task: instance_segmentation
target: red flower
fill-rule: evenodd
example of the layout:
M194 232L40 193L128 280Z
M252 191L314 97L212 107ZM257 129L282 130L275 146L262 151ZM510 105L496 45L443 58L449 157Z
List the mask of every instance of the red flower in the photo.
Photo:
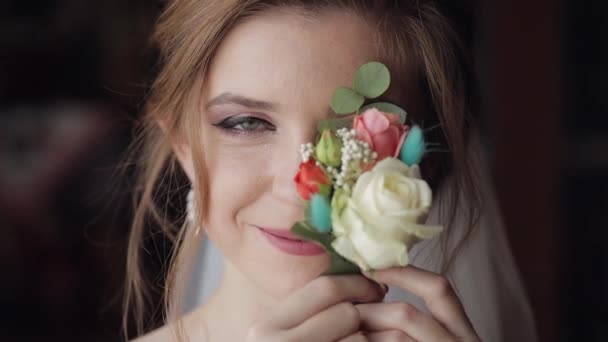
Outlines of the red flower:
M294 178L298 192L304 200L310 200L313 194L318 193L329 195L330 185L331 181L325 172L320 167L315 164L314 160L310 159L307 163L302 162L300 165L299 171Z

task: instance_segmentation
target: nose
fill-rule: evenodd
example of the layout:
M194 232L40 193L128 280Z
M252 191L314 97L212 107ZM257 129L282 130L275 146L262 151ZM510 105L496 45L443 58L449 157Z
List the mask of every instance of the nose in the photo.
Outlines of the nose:
M298 172L301 161L300 146L305 143L312 142L316 134L316 125L313 129L300 130L299 134L286 135L275 153L273 166L274 168L273 173L272 194L279 200L287 204L301 205L301 202L294 179Z

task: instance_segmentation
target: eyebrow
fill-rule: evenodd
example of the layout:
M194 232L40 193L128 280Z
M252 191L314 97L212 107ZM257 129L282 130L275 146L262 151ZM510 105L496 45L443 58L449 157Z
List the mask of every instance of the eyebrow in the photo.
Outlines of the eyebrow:
M235 94L229 92L225 92L215 97L208 102L207 108L218 105L227 104L233 104L240 105L245 107L254 109L272 111L276 111L278 104L249 98L241 95Z
M208 102L206 107L209 108L217 105L230 104L234 104L253 109L272 111L277 111L279 105L275 103L258 100L241 95L228 92L225 92L215 97ZM326 112L328 118L339 118L345 116L341 114L336 114L330 106L328 106ZM371 103L378 102L386 102L395 103L384 97L380 97L371 101L367 101L362 105L364 106Z

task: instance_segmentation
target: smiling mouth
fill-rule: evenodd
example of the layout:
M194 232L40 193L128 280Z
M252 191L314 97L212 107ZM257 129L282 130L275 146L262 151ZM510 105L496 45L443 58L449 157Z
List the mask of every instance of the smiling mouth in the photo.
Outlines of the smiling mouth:
M308 242L293 234L290 230L286 229L274 229L262 227L259 227L255 226L259 229L265 232L266 233L276 236L276 237L292 241Z
M305 256L309 256L321 254L325 252L325 249L318 244L301 239L288 230L282 229L271 229L256 227L266 239L269 243L282 252L293 255Z

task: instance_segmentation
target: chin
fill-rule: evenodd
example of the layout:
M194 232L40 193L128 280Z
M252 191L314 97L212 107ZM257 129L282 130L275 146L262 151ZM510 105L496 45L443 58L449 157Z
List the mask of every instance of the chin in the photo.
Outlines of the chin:
M328 254L323 254L312 257L295 257L286 255L280 259L275 255L267 259L270 262L253 265L249 268L247 267L243 270L252 281L256 283L259 288L270 296L278 300L281 300L287 297L292 293L319 277L330 266L330 260Z
M239 258L242 262L241 272L245 273L247 277L253 281L263 292L276 299L284 299L295 291L303 287L318 277L330 267L330 256L326 253L309 256L304 256L292 255L284 252L272 245L264 238L260 238L261 235L256 234L252 244L248 244L246 248L242 249Z
M303 287L321 275L326 269L328 264L324 267L317 267L313 268L309 266L304 269L296 268L289 272L282 272L279 274L276 272L271 272L267 273L264 279L259 279L259 284L268 295L278 300L284 299L294 292Z
M228 240L226 232L209 232L210 238L215 238L216 243L224 255L237 270L245 278L260 290L276 300L282 300L295 291L303 287L318 277L330 267L330 256L326 253L309 256L292 255L281 251L256 232L252 237L253 230L248 230L240 241Z

